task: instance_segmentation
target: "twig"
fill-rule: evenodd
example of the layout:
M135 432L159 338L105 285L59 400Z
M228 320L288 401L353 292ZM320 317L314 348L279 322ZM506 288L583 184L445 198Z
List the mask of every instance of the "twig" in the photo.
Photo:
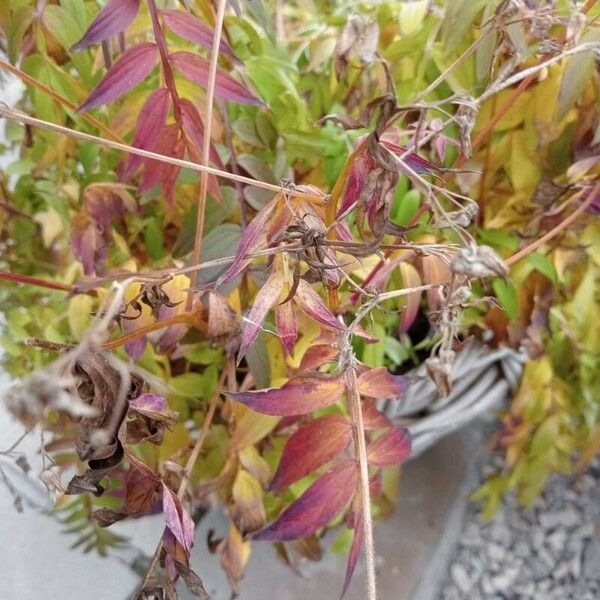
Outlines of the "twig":
M369 478L364 425L361 404L355 365L351 363L347 365L344 371L344 377L346 386L348 403L353 423L353 439L356 453L359 461L360 475L361 504L363 521L365 552L365 560L367 576L367 600L377 600L376 584L375 556L372 519L370 501L370 495Z
M216 176L261 188L277 193L281 192L281 186L253 179L245 176L237 175L208 166L146 150L81 132L47 121L30 116L23 112L9 107L4 103L0 102L0 116L8 119L57 132L72 137L95 143L99 145L150 159L200 172L205 172ZM296 189L285 190L288 195L312 198L312 194Z
M40 287L69 292L73 292L76 288L71 285L30 276L3 271L0 271L0 279L3 280L25 284Z
M556 226L541 237L511 256L505 261L507 265L512 265L527 255L533 252L538 248L557 235L577 219L592 203L597 195L600 194L600 182L598 182L586 198L577 209Z
M214 95L219 53L226 4L226 0L219 0L211 50L211 59L209 68L204 125L203 144L201 162L203 166L208 166L209 162ZM194 245L191 262L195 264L200 262L203 235L204 231L206 201L207 197L208 175L207 171L202 171L200 177L200 190L197 204L198 209ZM190 291L187 298L186 307L188 311L192 307L194 293ZM195 287L197 279L197 272L194 272L191 278L191 288Z

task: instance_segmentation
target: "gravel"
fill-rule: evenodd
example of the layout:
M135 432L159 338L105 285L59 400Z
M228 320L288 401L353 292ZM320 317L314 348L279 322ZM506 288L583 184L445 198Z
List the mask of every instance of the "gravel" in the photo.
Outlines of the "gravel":
M461 538L453 561L449 568L447 581L440 595L440 600L539 600L598 600L600 596L600 456L583 475L567 477L553 476L535 507L527 511L519 507L509 494L490 523L482 523L479 505L471 505L467 512Z

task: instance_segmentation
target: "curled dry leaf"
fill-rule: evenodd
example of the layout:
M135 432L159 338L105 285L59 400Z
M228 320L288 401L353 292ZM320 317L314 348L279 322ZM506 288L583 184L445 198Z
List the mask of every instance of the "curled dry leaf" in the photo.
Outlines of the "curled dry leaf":
M40 473L39 477L46 487L48 491L53 498L55 500L67 490L62 483L61 478L62 468L57 465L52 465Z
M505 278L508 274L508 268L504 262L491 247L483 245L472 245L465 248L461 248L452 262L450 267L453 273L463 274L470 278L478 278L491 276L495 276Z
M283 489L321 467L340 454L350 443L352 431L352 425L346 417L335 414L331 414L316 418L296 431L288 440L283 451L278 468L270 486L270 490L278 491ZM299 461L298 457L303 457Z
M356 15L350 18L342 31L341 35L336 44L334 51L335 67L337 75L340 80L344 78L349 64L354 57L358 57L362 64L369 64L378 60L379 27L377 23L364 17Z

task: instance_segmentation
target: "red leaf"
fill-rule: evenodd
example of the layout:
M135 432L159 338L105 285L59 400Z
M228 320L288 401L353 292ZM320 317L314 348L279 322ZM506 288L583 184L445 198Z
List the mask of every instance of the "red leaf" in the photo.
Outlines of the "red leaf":
M138 12L139 8L139 0L110 0L100 11L96 16L80 41L75 44L69 51L76 52L84 49L94 44L107 39L123 31L131 24Z
M291 379L280 388L274 388L244 392L224 392L235 400L244 404L257 412L275 416L288 416L308 413L328 406L334 403L344 392L344 383L340 374L333 374L312 373L295 377Z
M401 160L414 171L419 174L424 173L437 172L441 169L434 164L418 155L414 152L410 152ZM404 146L400 146L386 140L381 140L381 142L387 149L400 156L402 156L408 149Z
M195 106L188 99L181 99L180 103L185 135L193 142L193 148L194 155L193 159L200 163L200 152L203 147L204 131L204 126L201 118ZM211 161L221 170L225 169L222 161L214 145L211 142L209 156Z
M170 60L176 69L186 78L202 87L206 87L208 83L209 68L210 62L204 58L189 52L181 51L171 54ZM215 87L215 95L220 98L240 103L264 106L264 103L256 97L253 93L222 70L218 70L217 73Z
M387 467L399 465L409 457L411 452L411 440L409 431L405 428L401 427L393 427L368 445L367 452L367 457L369 464L378 467Z
M146 100L140 112L137 120L135 137L132 145L137 148L148 150L152 150L157 145L162 127L163 128L170 106L170 95L167 88L159 88L151 93ZM124 179L129 179L137 169L143 163L143 158L135 155L130 155L126 166L121 176Z
M362 545L364 531L363 524L362 514L359 513L356 518L353 526L354 530L353 540L348 557L344 583L340 599L344 596L347 590L353 575L361 549Z
M130 48L124 52L106 74L84 103L78 108L78 112L86 111L92 108L114 101L133 88L147 77L153 69L156 63L157 53L157 47L155 43L144 42Z
M293 355L294 348L297 337L297 329L296 318L293 310L292 303L288 301L284 304L278 305L275 308L276 329L284 348L288 355Z
M182 505L179 499L167 486L163 484L163 512L166 525L181 546L189 553L193 544L195 524L188 513Z
M213 39L213 33L210 27L209 27L192 14L177 10L169 9L163 9L160 12L167 27L182 38L195 43L204 48L212 51ZM220 40L219 52L230 57L234 61L239 63L239 60L230 46L224 40Z
M345 326L337 320L335 316L329 309L315 290L304 280L300 279L294 298L302 311L308 316L322 325L339 330L345 330Z
M347 418L336 414L330 414L315 419L294 433L288 440L283 451L277 471L270 485L270 490L277 491L282 489L301 479L330 461L343 451L349 444L351 437L351 424Z
M266 541L286 541L305 537L311 535L324 526L346 506L355 492L358 478L358 469L357 462L353 459L346 459L318 479L303 493L301 497L286 509L276 521L253 536L254 539Z
M126 496L123 510L128 514L137 514L150 511L154 506L160 496L158 492L160 488L160 479L145 465L139 461L130 459L131 468L127 476Z
M393 375L383 366L378 368L368 368L358 375L358 385L360 394L366 396L378 399L383 398L397 398L403 396L408 387L408 381L405 377Z
M277 270L273 269L269 277L257 294L255 298L251 309L246 319L239 352L239 360L245 353L247 349L258 336L261 329L262 324L273 304L277 302L284 287L284 281L281 275Z
M339 355L339 350L330 344L318 344L308 348L304 354L299 369L301 372L306 371L313 371L334 360Z
M393 426L393 423L383 414L376 408L374 399L367 399L362 404L362 410L363 422L365 429L372 430L388 428Z

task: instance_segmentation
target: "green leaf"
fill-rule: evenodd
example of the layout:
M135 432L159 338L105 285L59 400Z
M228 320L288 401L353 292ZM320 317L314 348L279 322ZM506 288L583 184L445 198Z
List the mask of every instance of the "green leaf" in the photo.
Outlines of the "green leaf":
M537 270L544 275L551 281L556 284L558 281L557 273L554 264L548 256L535 252L537 253L530 254L527 258L528 262Z
M511 320L515 320L518 315L518 299L515 287L502 279L497 278L493 280L492 284L496 297Z

